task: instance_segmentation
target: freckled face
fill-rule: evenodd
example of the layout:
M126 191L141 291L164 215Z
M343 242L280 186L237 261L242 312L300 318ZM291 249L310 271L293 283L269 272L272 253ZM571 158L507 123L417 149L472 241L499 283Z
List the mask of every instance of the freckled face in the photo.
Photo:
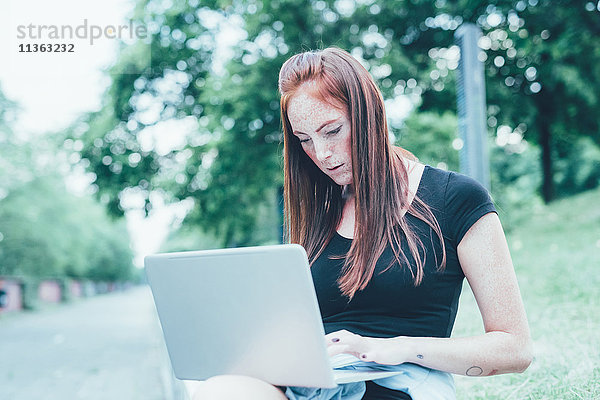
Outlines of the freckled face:
M350 122L346 112L319 100L312 96L301 87L290 101L288 107L288 115L292 128L293 134L298 137L304 151L320 170L327 175L338 185L347 185L352 183L352 167Z

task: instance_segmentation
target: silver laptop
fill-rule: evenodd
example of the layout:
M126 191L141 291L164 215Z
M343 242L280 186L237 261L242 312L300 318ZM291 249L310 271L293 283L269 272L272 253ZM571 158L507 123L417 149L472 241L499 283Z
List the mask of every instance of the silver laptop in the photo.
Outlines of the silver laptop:
M162 254L145 257L146 274L151 287L175 376L180 379L199 380L222 374L239 374L255 377L275 385L335 388L333 371L326 349L323 327L305 250L298 244L280 245Z

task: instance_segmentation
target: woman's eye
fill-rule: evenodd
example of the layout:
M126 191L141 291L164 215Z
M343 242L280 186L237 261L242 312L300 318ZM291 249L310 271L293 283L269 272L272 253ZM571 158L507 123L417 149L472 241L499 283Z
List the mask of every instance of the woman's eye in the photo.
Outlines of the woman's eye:
M341 126L340 126L335 129L327 132L327 134L334 134L338 133L341 129Z
M310 139L309 137L308 139L300 140L298 141L301 143L306 143L311 140Z

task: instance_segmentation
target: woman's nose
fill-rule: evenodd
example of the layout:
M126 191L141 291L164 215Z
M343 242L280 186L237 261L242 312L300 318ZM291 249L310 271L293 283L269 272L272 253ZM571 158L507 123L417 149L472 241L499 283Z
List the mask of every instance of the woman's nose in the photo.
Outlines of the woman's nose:
M322 143L318 143L317 145L316 143L316 156L318 160L322 162L323 161L332 156L332 152L329 146L326 145Z
M327 159L332 156L332 153L330 149L323 149L323 150L317 153L317 157L321 162Z

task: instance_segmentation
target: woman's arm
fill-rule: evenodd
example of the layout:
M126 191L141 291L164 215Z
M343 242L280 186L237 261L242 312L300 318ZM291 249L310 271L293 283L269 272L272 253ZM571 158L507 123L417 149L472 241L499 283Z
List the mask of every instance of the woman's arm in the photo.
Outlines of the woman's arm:
M483 319L485 333L479 336L455 338L400 337L385 339L362 337L346 331L333 332L326 336L329 354L350 353L366 361L392 365L409 362L435 369L458 374L474 376L486 376L503 373L524 371L532 361L532 348L528 325L508 247L499 219L495 213L489 213L479 219L469 230L458 245L458 255L462 268L474 294Z

